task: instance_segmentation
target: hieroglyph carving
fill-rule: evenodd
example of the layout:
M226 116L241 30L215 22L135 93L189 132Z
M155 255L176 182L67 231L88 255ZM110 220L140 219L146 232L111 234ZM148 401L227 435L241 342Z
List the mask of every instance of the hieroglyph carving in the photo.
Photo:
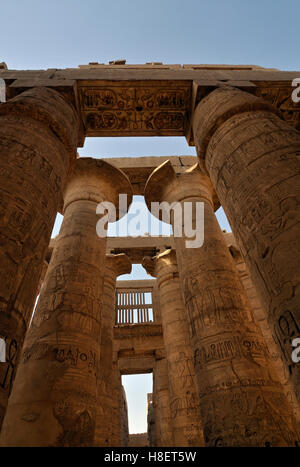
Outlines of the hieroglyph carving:
M152 134L159 132L167 134L183 135L190 98L190 90L189 85L185 83L175 88L166 83L158 85L143 83L121 85L109 87L105 85L85 86L80 87L80 98L84 121L88 136L126 135L131 133Z
M300 128L300 107L299 103L293 101L292 95L293 91L290 86L277 86L269 85L265 84L265 85L257 87L256 94L258 97L262 97L273 105L280 110L281 115L283 119L299 130Z

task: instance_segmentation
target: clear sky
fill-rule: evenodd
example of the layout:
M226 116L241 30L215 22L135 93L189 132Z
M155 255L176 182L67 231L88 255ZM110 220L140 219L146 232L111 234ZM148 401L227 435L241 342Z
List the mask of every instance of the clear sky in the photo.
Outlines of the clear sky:
M237 0L108 0L53 0L48 2L40 0L11 0L1 3L0 53L10 68L26 68L30 69L75 67L90 61L106 62L113 59L124 58L130 63L143 63L151 61L162 61L166 63L220 63L251 64L292 70L299 69L300 54L296 52L299 39L299 0L253 0L249 1Z
M108 0L52 0L48 2L41 0L9 0L0 4L0 62L5 61L10 69L41 69L74 67L94 61L107 63L115 59L127 59L127 64L157 61L172 64L251 64L286 70L300 70L299 37L300 0ZM104 157L178 155L195 155L195 149L187 146L184 138L95 138L86 140L85 147L79 151L81 156ZM151 377L123 377L128 399L131 432L146 432L146 392L151 392ZM230 230L224 214L219 211L218 216L221 227ZM145 272L135 266L133 277L142 279ZM61 218L57 220L54 235L58 232Z

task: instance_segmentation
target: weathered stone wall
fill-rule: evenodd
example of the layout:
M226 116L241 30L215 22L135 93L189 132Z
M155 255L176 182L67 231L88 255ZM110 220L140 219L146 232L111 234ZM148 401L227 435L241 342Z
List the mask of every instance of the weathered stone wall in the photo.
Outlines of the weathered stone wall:
M153 393L147 395L147 424L148 444L150 447L155 446L156 440L155 438L156 434L155 430L156 430L155 426L156 422L155 411L153 395Z
M121 446L124 447L128 446L129 439L128 418L128 409L126 395L123 385L121 388L121 426L122 430L121 437Z
M128 446L131 447L148 447L148 433L140 433L136 434L131 434L129 435L129 439Z

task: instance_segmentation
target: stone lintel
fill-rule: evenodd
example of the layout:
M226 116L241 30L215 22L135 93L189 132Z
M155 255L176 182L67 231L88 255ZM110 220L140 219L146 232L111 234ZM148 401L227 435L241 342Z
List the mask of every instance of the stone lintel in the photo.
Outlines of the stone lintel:
M229 66L219 65L185 65L182 67L172 67L172 65L158 66L122 65L124 66L109 65L104 66L88 66L77 68L38 70L11 70L0 69L0 77L6 80L10 80L30 78L41 79L50 76L50 79L102 80L111 81L146 80L185 80L189 81L198 80L216 80L277 81L291 81L295 75L300 74L300 70L289 71L261 68L254 66L237 66L233 65Z
M107 254L113 254L124 253L129 257L133 264L141 264L144 257L153 257L166 250L174 248L174 237L158 237L148 236L146 237L140 237L136 238L128 237L107 237ZM232 233L224 232L223 231L225 240L229 248L232 244L236 248L236 242ZM55 242L55 238L52 238L49 245L46 261L49 263ZM138 283L142 286L143 281L117 281L117 286L121 286L121 283ZM148 285L152 281L146 280Z
M118 367L121 375L127 375L140 374L151 373L153 370L155 362L154 356L138 356L136 357L119 357L118 362Z
M133 188L134 195L144 195L145 184L152 171L159 165L169 159L176 173L184 172L187 168L196 164L198 160L196 156L160 156L156 157L152 157L135 157L113 158L102 159L112 164L122 170L129 178Z
M116 287L120 289L129 289L127 290L141 288L145 291L150 291L154 287L156 283L156 279L147 279L145 280L127 280L129 281L118 280L116 284Z
M155 323L143 324L119 325L114 327L113 354L113 360L118 361L119 369L122 374L139 374L152 372L155 361L155 356L157 351L163 352L164 346L162 328L161 324Z
M81 114L86 136L186 136L189 145L194 145L191 123L191 115L199 100L217 87L228 85L242 89L265 98L281 111L283 118L299 129L300 123L299 109L295 106L291 99L293 89L292 80L300 76L300 71L283 71L263 68L251 65L157 65L153 64L139 65L116 64L109 65L95 64L68 69L30 70L10 70L0 69L0 77L7 82L7 97L10 98L28 87L37 86L53 87L66 94L71 92L72 98ZM76 82L75 93L71 90L75 87L72 82Z

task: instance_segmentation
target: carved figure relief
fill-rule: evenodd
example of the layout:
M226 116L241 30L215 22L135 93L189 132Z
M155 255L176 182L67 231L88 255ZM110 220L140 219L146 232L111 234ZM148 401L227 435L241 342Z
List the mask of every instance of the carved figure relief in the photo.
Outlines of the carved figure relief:
M263 85L259 85L256 90L256 94L258 97L262 97L273 105L280 110L283 119L292 124L295 128L300 129L300 111L299 104L293 102L291 89L290 87L278 86L278 87Z
M80 97L83 116L87 131L87 135L96 134L106 136L110 134L124 135L132 133L137 134L141 132L149 135L158 133L183 135L185 128L190 99L190 92L189 85L185 84L176 88L165 85L150 86L145 83L141 84L114 87L100 86L80 86Z

